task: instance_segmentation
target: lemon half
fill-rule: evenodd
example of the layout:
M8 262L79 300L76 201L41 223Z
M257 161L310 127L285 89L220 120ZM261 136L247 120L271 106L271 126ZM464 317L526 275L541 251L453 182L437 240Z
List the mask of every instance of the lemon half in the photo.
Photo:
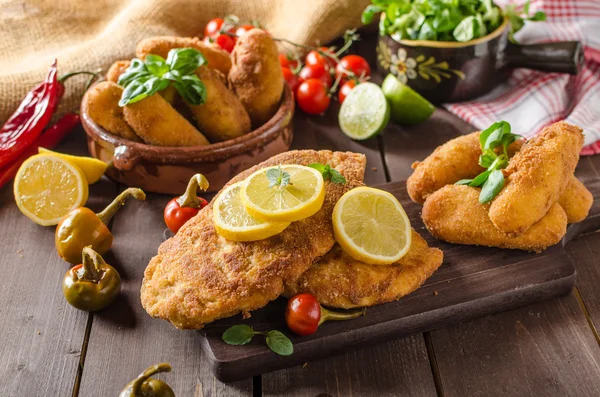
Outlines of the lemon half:
M345 193L335 205L332 217L335 238L345 252L357 260L374 265L388 265L394 263L404 256L410 247L412 232L410 222L402 206L392 194L381 190L367 187L359 187Z

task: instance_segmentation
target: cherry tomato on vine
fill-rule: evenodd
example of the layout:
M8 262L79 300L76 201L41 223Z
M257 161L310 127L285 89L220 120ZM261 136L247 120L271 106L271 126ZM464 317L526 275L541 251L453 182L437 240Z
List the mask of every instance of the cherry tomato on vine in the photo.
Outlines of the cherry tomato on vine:
M328 87L319 79L312 78L300 83L296 92L296 100L299 107L305 112L312 115L316 115L321 114L326 111L330 104L330 99L328 95Z
M293 58L291 55L288 55L283 53L279 53L279 61L281 66L293 69L297 68L298 64L298 59Z
M210 20L205 27L204 32L205 37L210 37L216 35L220 30L224 22L225 21L221 18L215 18L211 20Z
M282 67L283 76L285 80L290 87L293 93L295 94L299 85L302 83L301 79L291 71L291 69L287 67Z
M256 27L252 25L241 25L243 26L239 26L235 31L235 35L238 37L242 36L244 34L250 30L254 29Z
M336 77L340 75L345 76L347 71L352 72L357 78L366 77L370 76L371 72L370 67L368 63L363 57L356 55L347 55L341 59L336 68Z
M323 55L316 50L312 50L306 55L305 60L305 65L313 65L320 64L327 68L334 68L337 64L336 60L330 57ZM320 47L320 51L333 55L335 55L333 51L327 47Z
M224 50L231 53L235 45L235 41L233 37L225 34L221 34L215 37L205 37L204 40L205 44L215 43Z
M322 64L317 64L315 65L308 65L303 67L300 71L299 75L303 80L316 79L320 80L328 88L332 86L332 79L331 75Z
M346 97L349 93L357 84L357 83L355 79L351 79L344 82L340 87L340 88L338 92L338 97L340 104L344 101Z

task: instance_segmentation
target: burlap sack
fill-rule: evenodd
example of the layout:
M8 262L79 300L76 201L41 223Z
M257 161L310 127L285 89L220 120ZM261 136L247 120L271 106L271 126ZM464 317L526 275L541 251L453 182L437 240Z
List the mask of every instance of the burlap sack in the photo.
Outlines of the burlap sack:
M86 0L0 0L0 125L4 122L16 108L27 91L42 79L54 58L58 58L59 74L79 70L107 69L114 60L132 58L137 41L143 38L156 35L174 35L187 36L200 35L207 21L214 17L232 14L239 16L243 20L257 20L276 37L281 37L302 43L327 42L343 33L345 29L360 26L360 14L370 0ZM68 82L67 90L59 111L77 110L82 93L84 78Z

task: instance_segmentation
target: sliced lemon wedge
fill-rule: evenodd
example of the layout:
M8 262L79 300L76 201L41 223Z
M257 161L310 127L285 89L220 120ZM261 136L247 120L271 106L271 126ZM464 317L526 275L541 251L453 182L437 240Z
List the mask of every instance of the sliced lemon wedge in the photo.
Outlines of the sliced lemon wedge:
M412 232L410 222L402 206L392 194L381 190L367 187L359 187L349 191L342 196L334 208L332 218L335 238L345 252L357 260L374 265L388 265L394 263L404 256L410 247Z
M105 172L108 166L108 164L98 159L84 156L75 156L56 152L40 147L39 149L39 153L50 154L60 157L81 169L86 177L88 184L96 183L102 176Z
M85 204L88 198L88 184L86 178L80 169L64 159L50 154L40 154L33 156L23 163L16 175L14 185L14 195L16 203L21 212L36 223L43 226L56 225L70 211Z
M236 241L255 241L265 239L281 232L289 226L290 222L265 222L258 220L253 217L246 211L241 195L243 181L231 185L224 189L216 198L213 207L213 222L218 233L226 239Z
M283 165L279 166L261 169L250 175L244 182L241 193L246 209L250 215L257 219L272 222L292 222L307 218L315 214L322 207L325 195L324 181L321 173L314 168L298 165Z

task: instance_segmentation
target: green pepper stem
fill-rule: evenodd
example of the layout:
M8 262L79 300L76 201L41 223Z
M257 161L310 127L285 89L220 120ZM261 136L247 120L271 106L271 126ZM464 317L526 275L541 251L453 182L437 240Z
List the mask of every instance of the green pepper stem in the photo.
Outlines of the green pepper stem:
M330 311L322 307L321 308L321 316L318 324L319 326L326 321L331 320L336 321L353 319L366 314L366 307L359 311L348 313L342 313L338 312Z
M121 193L114 199L112 203L107 206L102 212L96 214L101 221L105 224L107 224L120 208L124 205L126 200L130 197L134 197L135 199L143 201L146 197L145 193L141 189L137 188L128 188Z
M197 195L197 190L200 189L203 191L207 190L209 186L209 183L205 176L201 174L195 174L189 181L185 193L177 199L177 201L181 207L200 208L201 203Z
M78 279L84 281L97 282L101 279L102 275L101 269L106 266L106 263L100 254L93 250L91 245L85 247L82 251L82 267L77 273Z
M158 373L166 372L170 372L172 368L170 364L165 362L165 363L156 364L150 367L145 370L133 381L131 390L132 394L137 396L141 386L147 379L154 375Z

